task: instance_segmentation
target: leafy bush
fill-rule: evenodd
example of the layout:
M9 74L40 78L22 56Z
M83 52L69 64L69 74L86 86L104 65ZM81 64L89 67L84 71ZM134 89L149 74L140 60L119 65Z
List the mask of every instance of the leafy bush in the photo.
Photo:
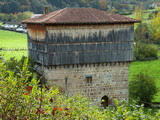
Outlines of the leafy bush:
M150 30L152 35L152 39L153 39L155 44L160 44L160 11L154 16L153 17L151 21L150 28Z
M35 74L35 70L33 69L34 65L34 61L30 58L28 58L24 56L21 56L23 57L19 60L18 60L14 57L12 57L4 63L4 65L7 71L8 70L9 70L13 72L16 77L17 75L17 77L21 75L21 73L25 68L26 71L24 72L30 71L30 73L33 73L31 74L30 75L31 78L33 74L34 72Z
M92 105L87 99L82 97L79 95L72 97L67 97L66 95L59 93L58 89L53 87L54 88L43 87L38 85L39 81L36 78L36 76L32 77L32 81L28 82L28 78L29 72L27 69L26 65L22 65L24 66L19 76L21 77L19 77L15 76L13 71L6 70L3 66L1 66L0 73L0 92L1 96L0 97L1 102L0 107L0 114L2 118L2 120L9 119L24 119L29 120L27 119L35 120L40 119L38 120L51 119L67 119L65 120L72 119L85 119L89 118L94 119L104 118L107 116L101 111L100 111L98 107Z
M137 43L134 47L134 60L151 60L158 59L158 51L157 47L147 44Z
M153 18L152 18L150 23L144 23L146 22L142 23L144 22L137 24L137 26L135 28L135 38L134 38L136 42L138 42L150 44L160 44L160 28L159 30L160 26L160 24L159 20L160 22L160 18L159 15L160 17L160 12L158 13L156 14L158 15L154 15Z
M148 44L154 43L152 39L152 36L150 30L150 25L146 23L140 23L138 24L137 24L135 28L136 28L134 32L135 33L134 38L136 42L145 43L150 43Z
M129 89L129 93L130 97L136 100L138 100L138 103L141 104L143 103L145 106L150 106L150 104L154 98L154 95L158 92L158 88L157 88L155 83L154 78L153 78L146 73L148 72L141 72L139 73L135 75L134 74L133 80L130 81Z
M160 10L155 10L151 12L148 17L150 18L148 19L152 19L154 16L158 16L157 15L159 11Z

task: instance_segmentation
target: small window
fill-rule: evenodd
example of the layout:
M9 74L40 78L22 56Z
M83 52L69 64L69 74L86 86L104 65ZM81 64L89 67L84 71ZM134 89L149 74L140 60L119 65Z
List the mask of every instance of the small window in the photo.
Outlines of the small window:
M92 76L88 77L86 77L86 83L92 83Z

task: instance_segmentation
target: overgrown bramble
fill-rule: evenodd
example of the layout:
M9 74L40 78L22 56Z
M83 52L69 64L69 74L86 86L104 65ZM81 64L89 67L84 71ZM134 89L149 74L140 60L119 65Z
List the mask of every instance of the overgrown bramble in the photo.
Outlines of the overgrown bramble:
M66 111L71 110L69 108L65 108L65 110L68 110Z
M22 120L28 120L27 117L23 117L25 118Z
M30 93L24 93L24 95L28 95Z
M68 114L70 113L65 113L66 116L70 115Z
M53 108L52 113L51 111L52 115L55 115L55 111L63 111L63 109L61 108Z
M32 86L28 86L27 88L26 86L26 91L31 91L33 87Z
M42 114L46 114L44 109L40 110L38 107L37 110L35 114L41 113Z
M53 98L49 98L51 99L48 101L53 102Z

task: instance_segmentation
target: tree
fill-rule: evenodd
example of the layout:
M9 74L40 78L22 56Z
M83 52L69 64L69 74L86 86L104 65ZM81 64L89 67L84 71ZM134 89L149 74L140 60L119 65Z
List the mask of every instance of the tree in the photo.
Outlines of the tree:
M151 39L151 34L149 26L149 24L145 23L141 23L137 24L137 27L135 29L135 40L136 42L147 43L153 43L153 41Z
M4 4L3 6L2 4L1 11L3 13L10 13L10 9L8 4Z
M8 3L8 5L10 8L10 13L12 13L19 12L21 8L20 4L16 1L12 0L12 1Z
M158 51L158 48L155 46L149 44L145 44L143 43L137 42L135 46L134 47L134 60L153 60L158 59L158 53L157 55Z
M144 10L142 6L143 5L138 5L140 6L135 7L134 15L136 19L141 20L143 20L144 16Z
M160 44L160 11L155 15L154 15L151 21L150 28L151 34L152 32L152 37L154 41L154 43Z
M8 14L8 21L15 22L17 18L16 16L12 14Z
M35 13L33 13L29 11L25 11L27 12L19 13L18 12L17 21L20 22L23 20L31 18L31 15Z
M150 106L150 104L154 98L155 94L158 92L158 88L156 86L155 79L152 77L148 75L146 71L144 73L144 71L139 73L135 75L134 75L133 79L130 81L129 90L130 97L134 99L138 100L138 104L142 104L142 103L146 106Z
M107 8L107 1L105 0L99 0L99 4L100 4L102 10L106 10Z

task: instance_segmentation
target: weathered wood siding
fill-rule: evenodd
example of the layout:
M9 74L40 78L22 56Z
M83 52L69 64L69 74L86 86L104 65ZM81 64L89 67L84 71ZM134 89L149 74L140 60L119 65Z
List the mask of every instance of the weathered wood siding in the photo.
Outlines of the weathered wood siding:
M46 31L45 32L45 33L37 35L36 38L32 35L34 31L30 32L29 31L28 37L29 43L28 41L29 55L32 56L36 61L37 62L46 65L58 65L75 64L98 63L110 62L131 61L133 60L133 54L132 50L134 37L134 31L133 24L115 24L111 25L100 25L78 26L47 26L46 29L41 29ZM43 40L42 38L43 35Z
M32 24L28 24L27 26L28 32L28 34L30 37L31 38L34 40L39 41L44 41L46 34L46 27L43 25Z

